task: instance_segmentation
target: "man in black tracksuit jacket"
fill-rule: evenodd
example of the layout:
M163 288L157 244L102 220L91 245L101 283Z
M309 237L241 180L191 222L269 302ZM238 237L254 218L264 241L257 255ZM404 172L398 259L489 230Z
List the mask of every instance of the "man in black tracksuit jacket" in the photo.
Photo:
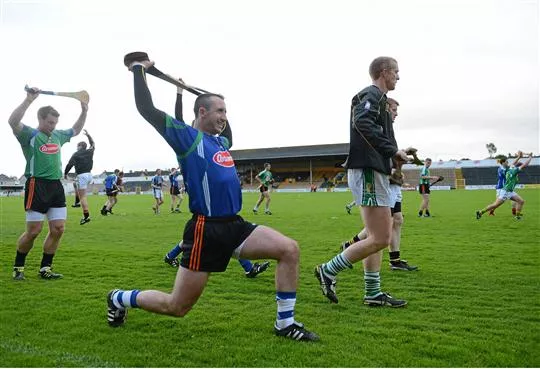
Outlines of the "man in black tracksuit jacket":
M337 273L350 268L355 263L363 259L365 287L364 303L369 305L399 307L407 305L407 301L395 299L389 294L380 290L380 271L382 250L390 244L392 232L392 220L389 207L393 206L388 177L391 173L393 158L399 161L408 161L406 154L398 149L395 141L391 119L386 110L387 99L386 92L394 90L399 76L398 61L389 57L378 57L371 63L369 71L373 84L356 94L352 100L350 115L350 146L347 164L349 185L357 205L361 206L363 221L369 237L353 244L326 263L315 266L315 275L319 281L323 294L332 302L337 303L336 287Z

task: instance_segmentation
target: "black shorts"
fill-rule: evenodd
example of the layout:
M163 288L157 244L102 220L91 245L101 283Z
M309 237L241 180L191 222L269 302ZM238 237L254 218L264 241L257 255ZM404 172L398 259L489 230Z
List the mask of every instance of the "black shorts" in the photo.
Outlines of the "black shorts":
M63 186L60 180L51 180L32 177L27 179L25 186L25 198L24 200L25 210L31 210L45 214L51 208L61 208L66 207L65 195Z
M118 193L118 190L116 189L106 189L106 195L112 197L116 197Z
M171 186L170 189L170 194L173 195L178 195L180 194L180 190L179 187L175 186Z
M401 208L402 203L400 202L396 202L394 206L394 207L391 208L391 215L394 215L396 213L401 213L402 211L402 206Z
M225 271L234 250L241 245L257 226L256 225L246 221L240 216L235 216L223 218L207 217L200 215L195 215L186 223L183 238L183 247L184 251L181 260L181 266L194 271L215 272L221 272Z
M263 193L268 191L268 187L264 185L261 185L259 188L260 192Z
M429 184L420 184L419 187L419 193L422 194L430 194L430 188Z

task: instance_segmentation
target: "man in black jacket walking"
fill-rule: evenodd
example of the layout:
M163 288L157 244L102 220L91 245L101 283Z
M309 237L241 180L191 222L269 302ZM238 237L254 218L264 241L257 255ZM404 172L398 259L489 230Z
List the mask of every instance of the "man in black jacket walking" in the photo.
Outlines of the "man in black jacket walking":
M350 147L347 165L348 173L348 181L356 203L360 206L364 224L368 234L367 238L355 243L326 263L316 266L315 275L320 283L323 294L332 302L337 303L336 286L337 274L346 269L350 269L354 263L364 260L365 295L363 303L373 306L383 306L400 307L406 305L406 301L395 299L387 293L380 291L380 272L382 250L390 244L392 232L392 220L390 209L393 205L389 185L389 177L391 173L392 159L399 161L408 161L407 155L396 147L391 120L386 111L387 100L386 93L394 89L399 78L399 71L397 61L389 57L378 57L370 63L369 71L373 84L356 94L352 100L350 116Z

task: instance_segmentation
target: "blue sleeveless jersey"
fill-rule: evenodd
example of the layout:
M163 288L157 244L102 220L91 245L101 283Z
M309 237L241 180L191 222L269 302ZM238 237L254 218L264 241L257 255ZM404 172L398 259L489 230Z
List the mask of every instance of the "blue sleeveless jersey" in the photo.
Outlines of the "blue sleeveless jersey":
M181 167L185 185L189 192L189 205L191 213L212 217L224 217L236 215L241 209L242 203L241 189L234 162L228 150L229 146L229 141L225 137L208 135L189 126L167 115L166 120L166 129L163 136L176 153L178 161Z
M503 166L499 166L497 173L497 178L498 178L497 182L496 189L501 189L504 187L506 179L506 174L507 168L506 170Z
M113 188L116 184L117 180L117 176L113 174L106 176L104 183L106 189L113 189Z
M178 179L179 173L177 172L174 174L170 174L169 176L169 180L172 187L177 187L179 186Z

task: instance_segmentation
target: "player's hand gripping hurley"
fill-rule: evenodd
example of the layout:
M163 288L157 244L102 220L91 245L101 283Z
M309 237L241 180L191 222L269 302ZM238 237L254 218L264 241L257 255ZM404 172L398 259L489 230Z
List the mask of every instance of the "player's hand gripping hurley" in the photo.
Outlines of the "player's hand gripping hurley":
M89 95L87 91L83 90L75 92L59 92L43 90L37 90L26 85L25 87L25 91L27 92L43 94L47 95L60 96L66 97L73 98L83 103L88 104L89 102Z
M183 89L184 89L198 96L205 93L210 93L210 92L201 88L189 85L183 82L172 76L161 71L153 65L145 69L146 73L150 74ZM124 55L124 65L129 68L133 62L138 62L148 61L150 60L146 52L132 52Z

